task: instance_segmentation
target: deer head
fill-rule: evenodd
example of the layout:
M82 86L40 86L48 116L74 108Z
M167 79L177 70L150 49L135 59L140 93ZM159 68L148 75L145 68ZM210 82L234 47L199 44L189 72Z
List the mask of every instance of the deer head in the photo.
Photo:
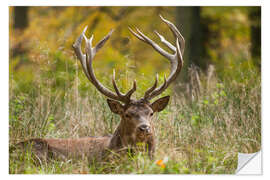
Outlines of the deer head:
M110 31L103 39L99 41L95 47L92 46L93 35L88 39L85 35L87 28L86 26L81 35L77 39L73 46L76 54L81 63L84 73L91 83L103 94L108 97L107 101L111 111L121 116L121 121L118 128L125 136L123 141L127 142L127 144L134 143L147 139L146 137L153 134L152 117L154 113L162 111L167 105L169 101L170 96L163 97L150 104L150 100L159 95L174 81L180 72L183 65L183 60L182 56L184 52L185 40L176 27L172 23L160 16L163 22L167 24L174 35L176 39L175 47L156 31L155 32L163 44L164 44L175 53L171 54L167 52L136 28L137 33L130 28L129 29L132 34L140 40L150 45L159 53L170 61L171 65L171 71L168 79L164 75L164 81L161 86L157 87L158 81L158 75L156 76L154 84L145 92L144 97L137 100L131 98L132 94L136 91L136 82L134 79L133 87L125 94L119 91L115 79L115 70L113 73L112 82L115 92L113 92L102 85L97 79L94 72L92 64L93 59L98 51L99 51L112 34L113 30ZM86 42L84 55L81 50L81 45L83 38Z

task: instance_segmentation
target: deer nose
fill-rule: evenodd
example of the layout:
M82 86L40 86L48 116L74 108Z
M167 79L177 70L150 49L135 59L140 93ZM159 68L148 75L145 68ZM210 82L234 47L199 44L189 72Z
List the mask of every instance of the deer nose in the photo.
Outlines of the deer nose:
M149 125L144 124L142 125L141 125L138 127L140 131L148 133L150 133L151 130Z

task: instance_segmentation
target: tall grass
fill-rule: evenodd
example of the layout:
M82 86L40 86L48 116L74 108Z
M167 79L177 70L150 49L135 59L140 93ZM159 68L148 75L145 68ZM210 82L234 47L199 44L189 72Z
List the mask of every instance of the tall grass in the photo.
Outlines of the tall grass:
M11 174L24 173L47 173L51 174L78 173L145 173L149 174L158 173L171 173L175 174L184 173L200 174L209 173L234 173L237 166L237 152L250 153L260 150L261 146L261 86L260 73L253 68L236 68L219 77L215 71L215 67L211 66L207 72L202 72L194 67L189 69L189 81L185 83L178 83L172 89L172 97L169 105L165 110L155 115L155 124L157 145L156 146L155 160L150 160L144 153L139 153L134 157L127 156L108 162L90 164L86 161L61 161L53 160L37 166L32 159L31 152L21 154L11 153L9 160L9 170ZM87 136L99 136L109 134L113 132L120 120L118 116L109 111L105 98L90 85L86 85L79 77L83 76L77 66L73 79L63 80L64 88L56 88L57 77L43 77L41 72L37 73L31 88L26 91L21 91L19 82L10 77L10 97L9 142L11 147L19 141L34 137L75 138ZM156 162L163 162L163 166ZM149 80L141 78L145 81ZM167 163L164 159L168 159Z

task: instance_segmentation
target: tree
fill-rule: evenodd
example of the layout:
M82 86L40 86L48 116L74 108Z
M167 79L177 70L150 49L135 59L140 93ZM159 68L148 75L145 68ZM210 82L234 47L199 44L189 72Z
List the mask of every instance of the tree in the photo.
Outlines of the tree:
M251 23L250 28L251 33L250 31L251 48L250 48L252 59L255 65L257 65L260 69L261 63L261 8L259 7L251 7L250 11L249 12L249 18Z
M15 29L19 29L21 30L25 29L28 25L28 7L19 6L15 6L14 9L14 21L13 25Z
M13 32L12 32L14 37L15 37L22 34L24 30L28 27L28 7L19 6L15 6L14 8L13 25L15 31ZM10 51L11 56L15 57L15 56L27 54L26 53L27 50L24 45L24 41L19 41L14 44L14 45L11 52ZM13 69L17 69L23 64L24 60L23 58L20 58L20 60L16 65Z
M186 43L184 58L185 63L184 67L184 71L183 75L188 73L186 73L187 69L191 64L196 64L194 65L201 67L199 68L205 69L206 68L206 64L202 56L203 49L202 34L201 19L200 14L201 8L199 7L177 7L176 10L176 21L179 28L185 39ZM185 80L188 77L184 77Z

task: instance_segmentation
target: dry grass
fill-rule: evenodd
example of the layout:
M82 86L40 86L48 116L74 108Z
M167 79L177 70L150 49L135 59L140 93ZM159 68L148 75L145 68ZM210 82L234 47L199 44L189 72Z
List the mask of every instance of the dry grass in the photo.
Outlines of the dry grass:
M234 173L237 165L237 152L253 153L261 149L261 90L259 73L250 69L235 76L226 76L222 80L218 78L212 66L205 75L192 67L189 72L189 83L176 85L172 99L168 107L163 111L155 116L155 123L157 146L154 160L161 160L168 156L168 162L164 162L165 168L157 165L141 152L134 157L123 157L107 163L95 163L90 165L85 161L67 162L53 161L37 166L33 163L30 153L24 154L10 154L9 167L10 173L55 173L59 174L70 173L146 173L150 174L157 173L198 173L202 174L209 173ZM29 89L29 93L21 93L16 82L11 79L10 84L10 119L9 140L11 146L19 141L33 137L53 137L58 138L92 136L99 136L112 133L120 119L109 111L105 99L91 86L84 92L79 89L80 83L78 72L73 82L66 85L64 91L54 88L54 79L47 79L37 78L35 88Z

